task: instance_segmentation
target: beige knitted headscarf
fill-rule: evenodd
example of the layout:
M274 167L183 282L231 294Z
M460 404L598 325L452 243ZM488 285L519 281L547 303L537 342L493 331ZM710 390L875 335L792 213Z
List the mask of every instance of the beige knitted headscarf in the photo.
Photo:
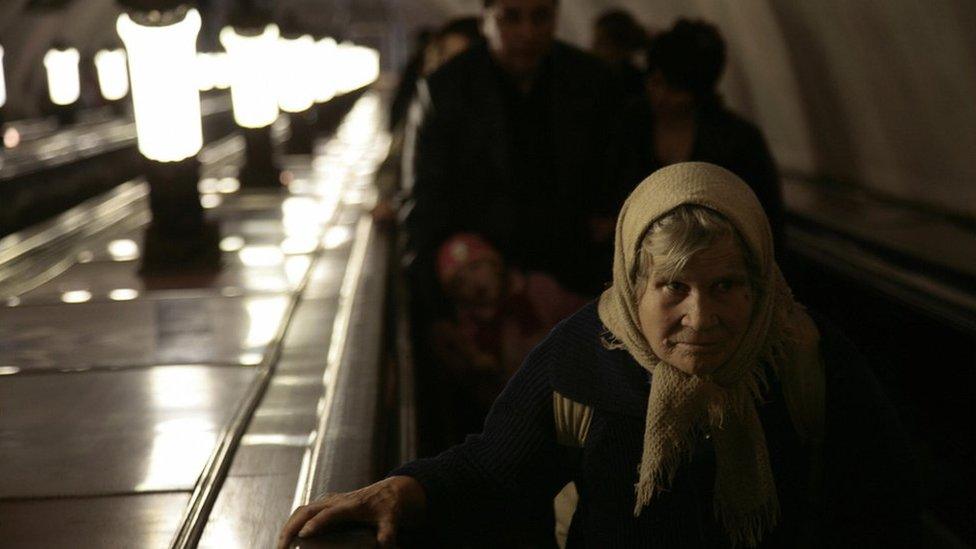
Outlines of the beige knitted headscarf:
M780 509L763 431L755 405L763 382L761 365L765 361L773 364L787 352L794 300L774 261L771 230L763 210L750 188L732 172L708 163L691 162L673 165L656 171L636 188L622 207L616 226L613 283L599 298L599 317L612 335L615 346L625 348L641 365L653 374L647 411L643 451L636 488L636 517L656 493L668 489L680 464L687 459L697 433L706 428L712 434L717 464L714 502L716 517L735 545L756 545L777 522ZM687 204L703 206L722 214L737 230L759 267L760 286L756 292L750 326L730 361L708 376L687 375L656 357L641 332L638 313L636 257L643 238L653 222L676 207Z

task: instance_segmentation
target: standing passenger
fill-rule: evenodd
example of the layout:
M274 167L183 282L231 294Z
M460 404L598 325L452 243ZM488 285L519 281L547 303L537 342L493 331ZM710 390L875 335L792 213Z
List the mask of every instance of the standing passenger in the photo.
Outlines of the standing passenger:
M648 49L646 78L648 102L635 105L633 111L624 121L631 126L626 138L629 148L625 184L632 185L641 180L644 175L669 164L688 161L701 161L713 163L728 169L743 179L757 195L769 218L777 245L781 244L782 222L782 200L777 170L761 131L754 125L724 107L716 88L725 66L726 58L725 43L715 26L704 22L679 19L672 28L655 36ZM625 197L631 189L628 185L621 193Z
M592 53L608 64L621 82L624 92L631 97L643 97L645 93L644 76L636 61L637 56L643 54L647 46L648 38L647 33L628 11L620 9L612 9L604 12L594 21Z
M557 0L485 0L483 17L486 40L451 60L421 83L404 150L404 187L411 197L405 222L417 257L416 272L429 283L433 283L433 255L439 244L451 234L465 231L483 234L515 266L550 273L572 290L594 292L606 277L583 269L593 239L589 222L612 208L608 201L612 114L618 100L609 73L594 57L554 39Z

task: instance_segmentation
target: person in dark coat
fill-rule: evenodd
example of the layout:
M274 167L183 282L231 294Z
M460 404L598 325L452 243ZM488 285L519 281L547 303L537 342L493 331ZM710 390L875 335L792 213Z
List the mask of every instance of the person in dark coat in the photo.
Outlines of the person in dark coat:
M394 471L384 480L355 492L326 497L296 510L281 532L282 548L297 534L303 538L347 520L377 525L380 545L394 544L398 530L426 524L455 543L487 547L518 532L537 546L553 545L552 522L545 519L554 497L572 481L579 496L574 504L557 506L557 515L571 516L565 547L723 548L728 547L913 547L918 502L912 457L894 411L859 353L826 322L815 320L795 301L775 262L770 225L756 196L739 177L713 164L690 162L662 168L639 185L624 204L616 226L613 283L599 298L557 326L531 354L494 404L482 432L434 458L417 460Z
M645 94L644 75L638 64L638 57L644 54L648 41L648 34L629 12L621 9L609 9L600 14L594 22L591 52L605 62L611 69L619 80L624 93L630 98L642 98Z
M653 37L648 48L646 77L647 100L632 103L624 120L627 129L623 130L626 145L624 186L620 192L620 201L647 174L674 162L701 161L713 163L728 169L746 181L757 195L770 220L777 244L781 244L783 210L779 178L775 164L761 131L753 124L726 108L716 90L726 62L724 41L716 28L705 22L680 19L668 30Z
M616 207L607 200L613 187L612 136L620 96L607 68L591 55L554 39L556 0L488 0L483 15L486 41L457 56L421 82L409 122L404 153L404 188L409 196L404 219L417 260L416 268L428 281L433 282L432 258L437 246L453 233L469 231L483 235L516 267L550 273L570 289L593 295L610 275L586 271L587 254L595 240L608 241L608 234L594 235L589 221L600 216L611 218Z

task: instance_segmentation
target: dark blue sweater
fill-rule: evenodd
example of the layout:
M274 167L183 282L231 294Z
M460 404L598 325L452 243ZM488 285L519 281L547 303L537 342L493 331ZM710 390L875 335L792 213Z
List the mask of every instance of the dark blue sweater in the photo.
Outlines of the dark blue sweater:
M482 432L436 457L409 463L390 474L414 476L425 488L431 523L439 532L469 546L489 546L521 536L536 545L552 544L551 499L568 481L575 481L581 498L569 532L568 547L726 547L729 543L713 518L714 453L709 440L701 437L688 462L679 471L670 490L655 497L638 518L633 517L634 491L641 452L650 377L626 351L605 349L599 341L604 329L593 302L556 327L530 355L492 407ZM810 490L810 458L794 430L777 381L771 374L769 389L759 407L782 511L779 526L765 537L761 547L795 547L809 518L819 516L816 546L878 545L893 532L902 532L914 512L914 483L907 446L892 410L863 361L842 339L821 324L821 351L825 359L827 412L823 483ZM552 394L554 390L595 410L583 449L560 446L555 439Z

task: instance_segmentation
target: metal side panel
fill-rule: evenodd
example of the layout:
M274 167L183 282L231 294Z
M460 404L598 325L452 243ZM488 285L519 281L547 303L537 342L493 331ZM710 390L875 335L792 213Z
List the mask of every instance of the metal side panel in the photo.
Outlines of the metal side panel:
M11 547L92 549L120 548L162 549L167 547L179 520L181 510L186 505L189 495L185 493L166 493L162 494L143 494L97 498L78 498L38 500L0 501L0 546Z
M0 499L119 494L124 492L191 490L232 412L255 374L252 367L173 366L119 371L45 375L0 376L0 462L4 471L0 478Z

